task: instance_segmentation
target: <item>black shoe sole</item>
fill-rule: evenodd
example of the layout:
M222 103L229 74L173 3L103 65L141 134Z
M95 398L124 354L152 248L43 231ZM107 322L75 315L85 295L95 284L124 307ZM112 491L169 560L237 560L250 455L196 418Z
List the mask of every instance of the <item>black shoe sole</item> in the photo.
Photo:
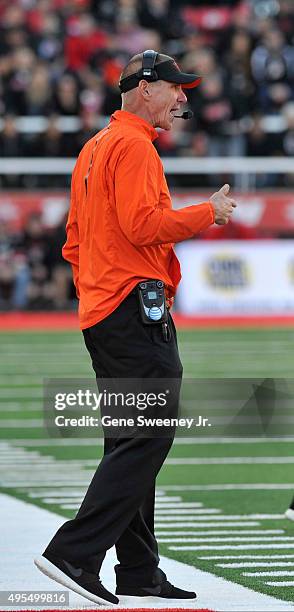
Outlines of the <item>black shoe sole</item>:
M194 601L197 599L197 595L189 596L186 597L166 596L150 592L150 593L143 592L139 590L137 592L131 588L125 588L124 590L116 589L116 595L121 596L129 597L144 598L151 598L156 601L160 600L184 602L182 601Z
M101 597L95 595L88 591L77 583L58 568L52 563L43 556L41 556L35 559L34 558L34 563L39 570L48 577L54 580L58 583L66 587L80 595L98 604L112 606L117 605Z

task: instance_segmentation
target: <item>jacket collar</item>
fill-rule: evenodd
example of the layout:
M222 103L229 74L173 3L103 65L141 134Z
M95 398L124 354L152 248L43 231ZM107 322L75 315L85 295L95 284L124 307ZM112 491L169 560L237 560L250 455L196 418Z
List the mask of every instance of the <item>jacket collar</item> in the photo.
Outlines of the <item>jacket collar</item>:
M111 121L117 120L129 125L129 126L144 132L147 134L151 141L155 140L158 136L158 134L154 127L148 122L144 119L133 113L123 110L117 110L111 117Z

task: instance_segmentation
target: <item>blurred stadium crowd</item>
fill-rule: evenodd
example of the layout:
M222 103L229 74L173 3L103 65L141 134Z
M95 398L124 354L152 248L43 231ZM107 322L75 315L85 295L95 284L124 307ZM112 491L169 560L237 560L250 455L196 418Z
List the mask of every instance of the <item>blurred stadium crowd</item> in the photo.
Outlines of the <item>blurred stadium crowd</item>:
M0 227L0 311L21 310L48 310L55 309L66 310L76 307L75 290L72 280L71 268L62 258L61 250L65 240L65 217L60 224L49 232L43 221L41 214L36 212L29 215L23 228L17 233L13 233L9 224L1 220Z
M76 156L86 140L105 124L110 114L120 107L120 94L117 83L122 69L129 57L145 48L153 48L176 57L183 69L204 75L202 86L189 93L189 105L195 112L195 120L187 122L178 121L171 132L160 134L157 145L163 156L294 155L294 104L293 99L294 77L294 0L212 0L51 0L2 0L0 4L0 114L1 118L0 155L40 157ZM10 176L2 179L3 187L26 185L26 178ZM31 174L28 187L45 186L44 181ZM59 187L64 178L50 177L50 186ZM260 179L269 182L270 177Z
M176 121L171 132L160 132L156 145L162 156L291 156L294 152L294 4L293 0L99 0L0 0L0 157L76 157L84 143L107 123L110 114L120 107L119 76L129 57L143 49L152 48L175 57L183 69L204 75L202 86L188 93L189 106L196 113L192 122ZM64 221L49 234L38 213L30 215L21 233L14 235L8 225L2 223L0 229L0 309L21 308L71 308L74 302L74 293L69 269L61 257L61 247L64 241ZM0 186L5 189L23 188L27 189L68 187L70 178L57 175L35 176L33 166L31 175L0 175ZM294 175L285 175L282 181L272 173L258 176L258 187L291 186ZM204 176L193 177L193 186L210 186L211 179ZM171 177L170 184L192 186L187 182Z

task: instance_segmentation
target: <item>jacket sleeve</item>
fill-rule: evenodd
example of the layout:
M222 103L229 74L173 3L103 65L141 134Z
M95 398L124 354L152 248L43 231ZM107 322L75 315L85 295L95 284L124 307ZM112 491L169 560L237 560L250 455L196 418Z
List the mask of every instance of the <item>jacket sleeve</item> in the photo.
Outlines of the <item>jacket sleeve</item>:
M70 263L72 267L73 276L73 280L75 285L77 296L79 299L79 235L77 217L77 210L76 203L73 186L72 187L70 208L66 227L67 239L62 249L62 254L64 259Z
M116 208L120 227L130 242L136 246L147 246L168 243L176 243L191 238L201 231L209 227L214 221L214 210L212 204L208 202L186 207L180 210L174 210L161 206L160 199L160 194L163 178L163 171L161 162L152 144L137 140L130 144L118 161L115 172L115 190Z

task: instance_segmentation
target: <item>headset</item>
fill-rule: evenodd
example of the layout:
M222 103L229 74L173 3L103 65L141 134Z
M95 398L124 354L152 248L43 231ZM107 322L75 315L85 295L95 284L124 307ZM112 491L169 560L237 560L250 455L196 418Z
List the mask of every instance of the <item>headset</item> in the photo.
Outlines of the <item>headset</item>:
M158 53L153 50L147 50L143 52L142 65L142 77L148 79L149 82L158 80L158 75L156 70L155 69L155 65L158 54Z
M119 86L121 93L128 91L133 88L136 87L141 79L145 79L149 82L153 82L159 80L158 74L155 68L155 64L157 59L158 53L153 50L147 50L143 52L142 63L142 67L135 73L128 76L124 78L120 81Z

